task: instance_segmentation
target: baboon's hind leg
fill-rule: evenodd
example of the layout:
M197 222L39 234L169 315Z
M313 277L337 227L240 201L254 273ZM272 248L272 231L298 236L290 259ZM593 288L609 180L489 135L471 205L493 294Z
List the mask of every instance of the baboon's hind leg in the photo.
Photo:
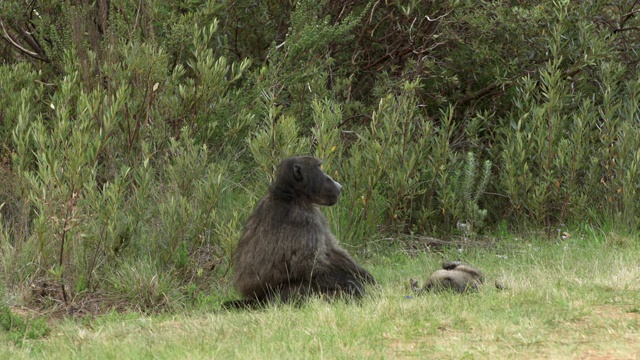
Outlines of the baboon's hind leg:
M332 249L329 253L329 260L333 266L343 269L345 271L349 272L358 278L363 282L375 285L376 281L374 277L365 269L358 264L345 252L340 249Z
M332 297L343 294L358 297L363 296L365 292L364 287L359 278L352 273L343 269L333 266L313 276L314 290L324 295Z

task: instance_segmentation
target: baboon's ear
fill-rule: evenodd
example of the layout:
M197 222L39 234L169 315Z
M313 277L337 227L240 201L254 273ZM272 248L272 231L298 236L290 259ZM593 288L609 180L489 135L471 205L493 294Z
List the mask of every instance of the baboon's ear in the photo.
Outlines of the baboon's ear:
M302 170L299 164L294 164L293 175L295 180L301 180L303 179Z

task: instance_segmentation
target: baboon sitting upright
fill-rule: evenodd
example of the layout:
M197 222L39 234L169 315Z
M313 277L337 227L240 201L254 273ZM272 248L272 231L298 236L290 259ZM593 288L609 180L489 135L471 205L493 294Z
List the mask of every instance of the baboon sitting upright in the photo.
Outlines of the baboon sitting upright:
M342 187L321 170L321 161L312 157L292 157L281 162L268 194L258 202L248 220L233 257L235 270L233 281L237 291L244 296L244 300L228 303L225 307L254 306L278 299L284 302L299 300L310 294L319 294L331 297L343 295L361 297L365 292L364 283L376 284L373 276L354 261L339 245L318 205L331 206L337 203Z
M459 293L470 291L478 291L479 287L484 281L482 273L477 269L471 266L456 261L444 263L442 269L436 270L429 278L421 289L415 280L410 279L410 284L413 289L418 295L426 291L428 292L444 290L453 290Z

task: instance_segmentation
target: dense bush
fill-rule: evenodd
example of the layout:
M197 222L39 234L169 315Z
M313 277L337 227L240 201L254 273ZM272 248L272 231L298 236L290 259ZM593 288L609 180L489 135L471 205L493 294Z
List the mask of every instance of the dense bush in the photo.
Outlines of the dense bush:
M3 219L0 229L0 263L7 285L47 278L61 286L62 301L70 302L94 291L113 301L147 309L168 308L224 282L230 254L251 206L264 194L278 160L294 154L312 154L325 159L325 170L346 186L339 206L326 210L336 233L346 243L365 246L379 234L475 235L502 226L551 228L564 223L619 221L630 226L640 214L637 176L640 169L640 135L638 131L640 90L635 52L640 42L635 1L564 1L326 1L272 2L237 1L57 2L59 1L1 2L0 83L0 198Z

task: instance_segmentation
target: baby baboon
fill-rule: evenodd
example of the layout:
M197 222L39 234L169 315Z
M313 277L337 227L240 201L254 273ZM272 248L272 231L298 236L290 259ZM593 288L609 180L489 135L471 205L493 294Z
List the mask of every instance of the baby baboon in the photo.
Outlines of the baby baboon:
M479 270L471 266L456 261L444 263L442 269L436 270L428 279L423 288L419 288L418 283L410 278L410 284L413 289L418 295L426 291L428 292L444 290L453 290L459 293L470 291L478 291L479 287L483 282L483 275Z
M278 168L276 177L267 195L259 201L247 222L234 255L235 274L233 279L236 289L244 296L244 300L226 303L225 307L254 306L278 299L284 302L299 300L310 294L319 294L331 297L343 295L361 297L365 292L364 283L376 284L373 276L354 261L338 244L337 240L330 230L326 219L317 205L331 206L337 203L342 187L321 170L321 161L312 157L294 157L283 160Z

